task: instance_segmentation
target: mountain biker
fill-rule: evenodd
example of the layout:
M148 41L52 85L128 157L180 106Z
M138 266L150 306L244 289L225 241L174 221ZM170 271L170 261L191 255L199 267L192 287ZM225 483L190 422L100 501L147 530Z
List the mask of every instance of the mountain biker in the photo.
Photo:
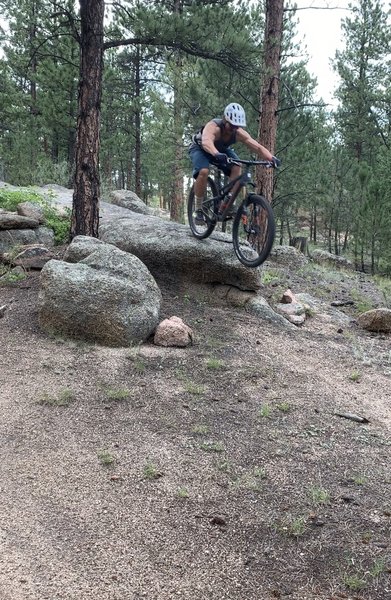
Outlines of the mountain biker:
M251 150L256 152L263 159L272 162L275 167L280 166L280 160L272 155L267 149L250 136L248 132L243 129L246 125L246 116L243 107L234 101L226 106L222 119L218 118L212 119L193 136L189 149L189 155L193 165L193 176L195 180L194 188L195 196L195 207L196 211L195 222L201 225L205 220L205 216L202 210L203 199L206 192L210 164L217 165L231 180L239 176L241 171L240 166L228 164L227 158L238 159L237 154L229 147L236 142L242 142Z

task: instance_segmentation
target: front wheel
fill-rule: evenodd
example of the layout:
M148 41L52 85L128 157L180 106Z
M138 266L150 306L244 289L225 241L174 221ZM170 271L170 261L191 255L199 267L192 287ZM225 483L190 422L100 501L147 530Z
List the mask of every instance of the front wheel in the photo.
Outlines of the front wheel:
M275 223L274 216L271 205L264 197L253 194L250 194L239 208L235 217L233 228L233 244L236 255L242 264L249 267L256 267L263 263L269 255L274 241L275 233Z
M206 191L203 202L202 209L202 219L197 219L197 215L196 210L195 203L194 184L191 188L188 199L187 212L189 225L194 236L200 239L204 239L211 235L216 225L216 221L214 199L218 194L216 185L212 178L208 177Z

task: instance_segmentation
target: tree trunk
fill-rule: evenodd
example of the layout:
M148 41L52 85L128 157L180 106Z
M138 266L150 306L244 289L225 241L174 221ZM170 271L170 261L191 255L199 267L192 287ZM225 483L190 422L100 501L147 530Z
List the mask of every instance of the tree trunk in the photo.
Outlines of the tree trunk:
M102 171L104 175L105 180L110 186L112 182L112 155L111 153L107 153L107 154L102 161Z
M335 224L334 235L334 254L338 256L339 254L338 234L338 223Z
M59 138L58 133L57 131L53 131L52 135L51 152L51 159L53 163L58 163L59 159Z
M374 275L375 273L375 237L374 233L372 233L371 240L371 274Z
M174 113L173 117L174 123L174 143L175 147L174 168L173 195L171 203L170 216L171 220L178 222L184 222L184 205L183 182L183 173L182 169L183 155L183 142L182 135L181 112L181 106L182 102L180 96L180 92L179 73L176 71L175 77L176 83L174 87ZM176 62L176 70L180 68L181 62L179 56Z
M98 238L99 220L99 200L100 190L99 167L99 158L100 138L99 134L101 99L103 63L103 34L104 0L80 0L81 34L80 41L81 47L80 70L75 166L74 187L71 229L70 235L71 239L76 235L86 235Z
M75 129L73 126L69 126L67 136L67 159L69 167L69 171L73 172L74 167L75 153ZM74 122L76 114L76 103L75 84L72 79L71 87L68 92L68 113L70 124ZM71 61L76 60L76 46L72 45L71 56ZM71 181L71 186L73 183Z
M275 150L277 130L277 115L279 88L281 46L282 40L284 0L266 0L266 13L263 66L264 70L260 102L260 116L258 136L259 142L267 148L274 154ZM256 173L256 181L257 187L262 195L263 195L271 202L273 194L273 170L258 167Z
M135 93L137 104L136 103L135 120L135 188L135 192L140 199L142 197L141 182L141 113L140 109L141 103L141 90L140 75L141 55L140 46L138 45L136 49L135 68Z
M182 75L182 58L178 51L175 56L174 75L173 88L174 88L173 111L173 124L174 146L175 150L174 163L173 195L170 208L170 219L177 222L184 222L184 208L183 185L183 173L182 169L183 153L183 141L182 137L183 131L181 116L182 102L181 92L183 88ZM174 11L177 15L182 13L183 5L182 0L175 0L174 7Z
M279 243L282 247L284 240L284 218L282 215L280 222L280 238Z
M329 253L332 253L332 221L330 217L330 221L328 227L328 249Z
M37 69L37 58L36 53L34 49L36 43L37 25L37 9L39 8L34 1L31 6L31 19L29 27L29 35L30 57L30 67L31 71L30 88L30 113L35 116L38 114L37 105L37 87L36 83Z
M292 238L291 231L290 227L289 218L286 219L287 230L288 238L290 239Z
M342 252L346 252L348 244L349 230L347 229L346 228L344 236L344 240L342 250Z
M285 202L283 202L281 207L280 220L280 233L279 244L282 245L283 245L284 235L284 223L286 211L285 208Z

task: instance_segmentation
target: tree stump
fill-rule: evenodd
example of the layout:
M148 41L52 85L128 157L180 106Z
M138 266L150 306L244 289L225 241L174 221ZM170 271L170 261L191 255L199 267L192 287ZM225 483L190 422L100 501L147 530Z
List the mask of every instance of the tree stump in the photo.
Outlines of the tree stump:
M308 245L308 238L304 237L298 237L300 236L296 237L292 237L290 240L290 246L294 247L302 253L307 255Z

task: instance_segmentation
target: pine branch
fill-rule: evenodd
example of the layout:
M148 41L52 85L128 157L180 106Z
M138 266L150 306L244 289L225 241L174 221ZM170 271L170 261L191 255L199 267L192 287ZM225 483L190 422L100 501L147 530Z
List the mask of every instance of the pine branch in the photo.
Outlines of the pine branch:
M312 9L313 10L341 10L350 11L351 9L344 7L332 6L334 7L328 6L317 6L309 5L311 6L301 7L287 7L282 10L285 12L293 12Z
M390 149L390 145L383 132L380 126L377 118L372 108L370 106L369 108L369 112L382 139L384 144L388 150Z
M223 63L227 66L241 70L251 70L251 65L244 63L232 53L228 51L221 50L217 52L213 50L209 51L192 41L188 42L179 40L164 40L154 36L148 37L138 37L115 40L108 41L104 43L104 50L129 45L161 46L171 50L182 51L189 55L201 58L212 60Z
M300 108L305 107L310 107L308 106L319 108L323 108L330 105L328 104L306 103L303 104L296 104L286 107L277 110L276 113L277 114L284 111Z

